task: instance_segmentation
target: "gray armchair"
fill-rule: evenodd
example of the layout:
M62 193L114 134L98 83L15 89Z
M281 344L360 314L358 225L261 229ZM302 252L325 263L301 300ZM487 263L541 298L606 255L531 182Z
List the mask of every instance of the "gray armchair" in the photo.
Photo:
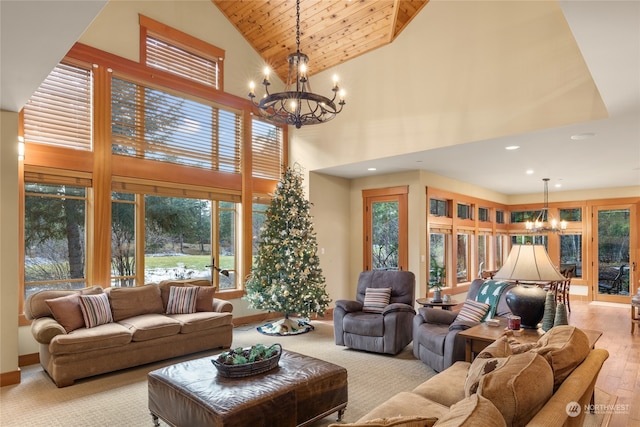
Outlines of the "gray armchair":
M415 277L412 272L404 271L365 271L360 274L358 282L356 300L337 300L333 315L334 321L334 332L336 345L346 346L355 349L378 353L397 354L412 341L412 327L415 311L413 307L415 287ZM391 288L390 302L381 313L362 312L367 288Z
M458 312L424 307L419 309L413 321L413 355L438 372L445 370L457 361L465 361L465 341L463 337L459 337L458 333L477 324L472 322L456 320ZM510 310L506 303L505 296L507 290L515 285L510 284L503 291L498 301L494 316L501 317L511 314ZM486 281L483 279L475 279L470 286L466 299L475 300L481 285Z

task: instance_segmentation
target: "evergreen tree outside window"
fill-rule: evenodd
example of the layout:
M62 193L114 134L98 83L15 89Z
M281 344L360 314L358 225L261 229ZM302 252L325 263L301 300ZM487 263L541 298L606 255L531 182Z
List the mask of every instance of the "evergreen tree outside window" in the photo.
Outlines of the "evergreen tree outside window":
M33 183L25 183L25 215L24 219L25 233L24 298L40 290L60 289L67 290L84 288L86 284L86 244L85 240L86 218L86 188L73 186Z

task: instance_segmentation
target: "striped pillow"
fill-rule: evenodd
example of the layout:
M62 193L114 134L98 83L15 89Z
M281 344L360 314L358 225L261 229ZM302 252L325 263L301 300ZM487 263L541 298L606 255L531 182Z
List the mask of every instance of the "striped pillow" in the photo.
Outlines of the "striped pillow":
M464 304L457 316L455 320L459 320L475 322L480 322L485 315L488 311L491 305L481 302L467 299Z
M92 295L80 295L80 306L86 328L90 328L104 324L113 322L112 315L107 294L103 292L102 294Z
M382 313L387 305L389 305L390 298L391 292L391 288L366 288L365 292L365 296L363 306L363 312L377 313Z
M166 314L187 314L196 312L196 306L199 287L195 286L191 287L185 287L171 286L167 306Z

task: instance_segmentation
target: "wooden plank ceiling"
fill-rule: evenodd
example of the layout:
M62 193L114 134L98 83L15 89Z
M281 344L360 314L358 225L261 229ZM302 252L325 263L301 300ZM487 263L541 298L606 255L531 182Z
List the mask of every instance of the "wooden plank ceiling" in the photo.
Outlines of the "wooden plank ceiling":
M309 56L309 74L312 75L392 42L426 4L429 0L300 0L300 51ZM255 49L276 74L285 82L288 74L288 54L296 52L296 0L211 0Z

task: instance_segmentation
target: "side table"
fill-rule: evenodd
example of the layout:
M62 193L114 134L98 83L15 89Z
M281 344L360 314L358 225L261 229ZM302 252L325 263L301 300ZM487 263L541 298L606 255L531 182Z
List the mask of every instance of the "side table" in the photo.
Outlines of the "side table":
M460 332L459 335L465 338L465 361L472 362L475 356L501 336L506 331L507 320L504 318L495 318L500 320L500 326L490 326L484 322ZM521 343L530 343L535 342L545 334L544 330L540 329L521 329L521 336L513 336ZM588 336L590 348L594 348L596 342L603 333L600 331L581 329Z
M424 307L439 307L444 310L448 310L450 311L454 306L458 305L458 303L452 302L447 303L443 302L432 302L430 299L426 298L420 298L416 300L416 302Z

